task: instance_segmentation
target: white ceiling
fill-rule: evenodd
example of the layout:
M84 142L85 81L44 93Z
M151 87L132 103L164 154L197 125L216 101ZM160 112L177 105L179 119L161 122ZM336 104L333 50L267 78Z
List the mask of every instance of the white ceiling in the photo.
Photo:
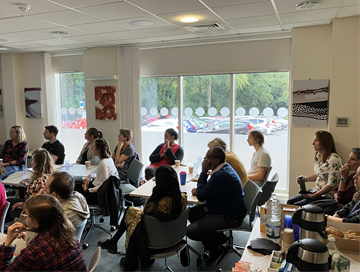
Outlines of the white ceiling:
M340 18L360 15L360 0L321 0L319 7L309 10L302 11L295 8L296 4L304 2L300 0L117 0L0 0L0 46L11 50L1 52L34 52L43 51L52 53L81 50L85 48L134 44L143 48L176 44L190 44L228 41L250 36L290 34L291 29L295 27L330 24L334 18ZM219 23L224 29L193 33L183 28L189 25L193 26L209 24ZM145 27L135 27L128 23L136 20L144 20L152 22L153 26ZM201 20L190 24L181 23L179 19L186 15L196 16ZM26 12L21 12L16 4L20 3L30 5L30 10ZM60 38L53 36L55 31L61 31L69 33L68 37Z

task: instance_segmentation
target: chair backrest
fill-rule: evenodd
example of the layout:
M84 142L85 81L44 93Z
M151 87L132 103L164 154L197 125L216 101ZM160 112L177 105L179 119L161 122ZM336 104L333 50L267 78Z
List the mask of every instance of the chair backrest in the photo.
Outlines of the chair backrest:
M254 221L256 208L257 205L262 193L262 189L252 181L248 180L244 187L245 201L249 215L251 224Z
M0 219L0 232L3 233L4 233L4 228L5 220L9 206L10 206L10 202L7 201L5 204L3 212Z
M88 268L88 272L93 272L95 271L100 260L101 254L101 247L97 247L97 248L92 257Z
M163 222L152 216L144 215L143 219L145 224L148 240L148 248L159 249L170 247L176 244L183 239L187 232L187 220L190 209L188 206L180 215L177 219L170 221L165 221Z
M260 200L259 198L258 206L262 206L271 196L275 189L279 179L279 177L277 173L275 173L275 174L270 181L266 181L265 184L264 183L262 187L263 195L262 193Z
M144 165L139 161L135 158L131 161L129 168L127 176L128 179L134 183L135 187L139 187L140 185L140 180L141 172L143 168Z
M272 169L271 165L266 171L264 177L263 182L262 180L262 184L263 186L265 182L266 184L266 180L267 181L269 176Z

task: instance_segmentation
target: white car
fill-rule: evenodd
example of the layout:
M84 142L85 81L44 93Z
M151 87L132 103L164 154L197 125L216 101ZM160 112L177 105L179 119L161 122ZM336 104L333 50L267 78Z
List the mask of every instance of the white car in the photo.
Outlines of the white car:
M272 131L269 125L266 120L267 119L261 118L256 117L256 118L249 116L244 116L240 118L241 120L248 121L252 123L256 126L256 129L260 130L263 134L267 135L271 134Z
M147 125L141 127L141 130L144 131L160 131L165 132L168 128L172 128L176 130L178 133L178 120L176 119L161 119L154 121ZM186 128L184 127L183 126L184 132L186 132Z

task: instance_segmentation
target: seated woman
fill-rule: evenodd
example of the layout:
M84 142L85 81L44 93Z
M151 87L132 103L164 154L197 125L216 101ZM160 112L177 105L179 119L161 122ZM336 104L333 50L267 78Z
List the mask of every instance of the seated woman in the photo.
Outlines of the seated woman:
M45 148L34 149L31 161L31 165L33 169L33 173L28 183L27 188L24 199L18 198L9 198L10 206L12 206L12 210L9 210L6 221L10 221L16 219L14 218L19 217L23 208L24 201L37 194L43 189L45 189L46 181L56 170L55 164L53 159L50 154Z
M5 208L6 202L6 192L4 186L1 182L2 182L1 178L0 181L1 184L0 187L0 216L1 216ZM4 172L5 172L5 168L0 164L0 178Z
M159 144L149 157L151 164L145 170L145 180L149 180L155 176L155 172L158 167L164 165L174 165L176 160L182 161L184 156L184 151L182 147L175 143L178 138L178 133L174 129L170 128L165 131L164 138L164 143Z
M351 202L346 205L340 210L336 211L336 213L332 216L328 216L327 219L328 221L345 222L356 223L360 223L360 166L357 170L356 174L354 176L354 182L356 190L356 192L353 196L353 198Z
M24 205L26 220L25 218L26 225L16 222L8 228L7 236L5 241L0 247L1 258L0 259L0 270L4 271L19 272L28 272L43 271L52 272L57 271L86 272L86 265L81 246L75 236L75 229L66 217L59 201L53 195L38 195L27 200ZM15 260L11 262L15 250L15 246L10 246L19 233L30 229L38 234L24 250L22 250Z
M304 178L305 182L315 181L315 187L311 191L311 193L303 193L291 198L287 202L287 204L292 204L302 206L317 200L329 198L333 198L332 191L338 185L340 178L340 170L343 165L343 162L341 158L336 152L335 144L332 135L326 131L316 131L312 144L315 151L314 174ZM299 176L297 179L297 183L299 183Z
M242 183L243 188L248 180L247 172L243 164L236 154L231 151L227 151L227 145L223 140L219 138L215 138L207 144L208 148L215 147L213 146L218 146L222 148L225 152L225 162L227 162L236 172L239 176Z
M96 166L100 164L100 159L96 156L94 156L92 150L95 140L99 138L103 138L103 133L95 128L92 127L87 130L85 134L85 138L87 141L84 145L81 151L79 156L76 161L76 164L85 164L85 161L90 161L91 166L92 165L96 165Z
M130 239L136 227L141 220L143 214L151 215L163 221L176 219L186 207L187 203L187 198L186 194L180 192L178 176L175 170L170 165L164 165L156 168L155 179L156 186L153 188L153 192L143 210L135 207L131 207L127 208L118 230L112 238L104 241L99 241L98 244L101 248L106 249L113 254L117 254L117 243L125 231L127 231L126 235L125 250L127 251ZM134 258L132 254L126 253L126 259ZM121 263L125 263L123 259Z
M247 141L249 145L254 147L255 151L251 160L251 168L247 174L249 179L261 187L264 181L263 181L267 170L271 165L271 158L269 152L263 147L264 141L264 137L263 133L259 130L254 130L249 132Z
M111 153L108 141L105 139L96 139L92 149L93 155L98 157L101 161L99 165L94 172L96 176L95 180L91 181L91 173L85 178L83 180L82 186L78 184L76 185L75 190L83 194L89 204L98 204L97 191L102 184L111 176L114 176L118 178L118 172L111 157Z
M13 173L20 171L22 167L22 165L26 164L26 159L28 152L28 145L27 145L25 132L21 126L12 126L9 132L11 138L6 141L4 145L0 154L0 158L3 159L3 163L1 163L5 168L5 172L0 178L3 180Z
M132 130L126 129L120 129L119 135L118 136L118 140L119 140L118 144L115 148L113 155L112 153L112 158L114 161L119 174L119 176L121 180L125 180L127 179L127 175L131 161L132 161L135 155L135 151L134 147L130 141L131 141L133 134Z

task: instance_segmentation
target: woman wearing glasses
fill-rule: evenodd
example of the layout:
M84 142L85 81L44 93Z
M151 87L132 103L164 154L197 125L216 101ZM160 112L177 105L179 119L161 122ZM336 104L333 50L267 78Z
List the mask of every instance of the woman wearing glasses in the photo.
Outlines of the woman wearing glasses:
M12 126L9 132L11 138L6 141L4 145L0 154L0 159L2 159L2 162L0 162L5 168L5 172L0 178L3 180L13 173L20 171L22 166L26 163L26 159L28 152L28 145L27 145L25 132L21 126Z
M315 151L314 166L314 171L315 173L310 176L304 177L305 182L310 182L315 181L315 187L308 193L303 193L289 199L287 203L302 206L317 200L331 198L333 198L332 192L335 187L338 186L341 175L340 170L343 165L342 158L337 154L333 137L328 131L316 131L312 144ZM298 176L297 183L299 183L300 179Z
M86 263L83 254L81 245L75 236L75 229L66 216L59 201L53 195L37 195L27 200L24 205L25 211L23 215L25 218L25 225L19 222L15 223L8 228L7 236L5 242L0 247L0 271L23 272L31 272L40 271L53 272L57 271L78 272L86 272ZM11 262L15 250L15 246L11 246L12 243L19 234L26 230L36 232L37 235L26 248L22 250L15 260Z
M93 153L92 149L94 145L95 140L99 138L103 138L103 133L95 128L93 127L87 130L84 136L87 141L84 145L81 151L79 156L76 161L76 164L85 164L85 161L90 161L91 166L92 165L96 165L96 166L100 164L100 159L96 156L93 155Z

